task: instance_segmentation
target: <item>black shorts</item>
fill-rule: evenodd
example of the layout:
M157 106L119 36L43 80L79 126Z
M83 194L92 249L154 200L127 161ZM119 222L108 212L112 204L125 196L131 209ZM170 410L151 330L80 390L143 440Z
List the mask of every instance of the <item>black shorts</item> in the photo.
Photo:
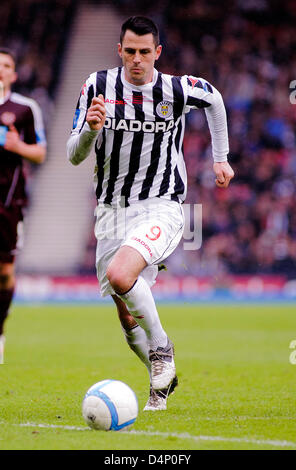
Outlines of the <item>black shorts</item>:
M18 237L18 223L23 220L22 209L18 206L11 206L7 208L0 204L0 262L5 263L12 263L14 260L17 245Z

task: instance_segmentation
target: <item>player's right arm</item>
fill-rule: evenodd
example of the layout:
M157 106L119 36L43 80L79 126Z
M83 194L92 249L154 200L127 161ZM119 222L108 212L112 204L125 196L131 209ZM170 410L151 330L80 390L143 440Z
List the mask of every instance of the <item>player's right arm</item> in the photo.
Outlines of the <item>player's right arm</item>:
M69 160L73 165L77 165L87 158L90 153L96 139L100 139L103 131L103 127L106 117L106 112L103 94L97 97L93 97L89 106L87 104L91 86L91 80L88 79L81 91L76 110L71 135L67 143L67 155ZM101 145L99 141L97 145Z
M104 98L102 94L99 94L99 96L92 99L91 105L88 110L86 118L86 121L91 129L94 130L100 131L102 129L106 119L106 111L105 107Z

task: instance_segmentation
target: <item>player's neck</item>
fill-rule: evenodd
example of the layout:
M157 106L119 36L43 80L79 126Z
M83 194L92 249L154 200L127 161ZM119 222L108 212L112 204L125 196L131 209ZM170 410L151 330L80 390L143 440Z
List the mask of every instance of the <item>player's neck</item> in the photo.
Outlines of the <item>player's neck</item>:
M8 89L3 90L3 92L0 97L0 104L4 104L10 97L11 93L11 89L10 88Z
M149 84L153 82L154 80L154 73L155 69L153 67L153 69L147 78L143 78L143 80L139 79L140 80L136 80L129 76L125 67L123 69L123 76L126 82L134 86L144 86Z

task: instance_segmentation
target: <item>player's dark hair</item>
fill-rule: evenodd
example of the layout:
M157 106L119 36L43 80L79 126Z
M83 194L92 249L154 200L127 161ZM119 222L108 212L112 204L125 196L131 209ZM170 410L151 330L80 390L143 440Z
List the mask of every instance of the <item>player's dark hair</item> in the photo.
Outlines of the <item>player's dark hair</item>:
M131 30L131 31L140 36L151 33L153 35L154 41L156 48L159 44L159 32L157 27L155 23L149 18L142 16L132 16L122 24L120 39L121 45L125 34L127 30Z
M16 59L16 56L13 51L8 48L2 47L0 47L0 54L5 54L9 56L10 56L14 63L15 66L17 61Z

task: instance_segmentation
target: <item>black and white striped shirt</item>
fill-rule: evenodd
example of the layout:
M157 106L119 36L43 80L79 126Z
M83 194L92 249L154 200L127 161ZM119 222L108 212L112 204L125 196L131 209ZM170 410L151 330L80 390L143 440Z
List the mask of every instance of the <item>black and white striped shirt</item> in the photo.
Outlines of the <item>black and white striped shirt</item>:
M82 88L75 113L72 132L67 144L68 158L74 164L78 164L89 155L94 139L97 163L95 174L96 194L98 202L113 205L121 204L124 198L125 205L152 197L161 197L183 202L186 196L187 177L182 148L185 126L185 115L191 109L204 108L208 122L212 140L213 156L215 161L226 161L228 152L228 139L226 115L221 93L203 79L185 75L180 77L160 73L155 68L152 82L138 87L126 81L123 66L91 74ZM86 120L87 109L91 104L92 98L100 94L104 96L107 116L104 126L99 132L91 130Z

